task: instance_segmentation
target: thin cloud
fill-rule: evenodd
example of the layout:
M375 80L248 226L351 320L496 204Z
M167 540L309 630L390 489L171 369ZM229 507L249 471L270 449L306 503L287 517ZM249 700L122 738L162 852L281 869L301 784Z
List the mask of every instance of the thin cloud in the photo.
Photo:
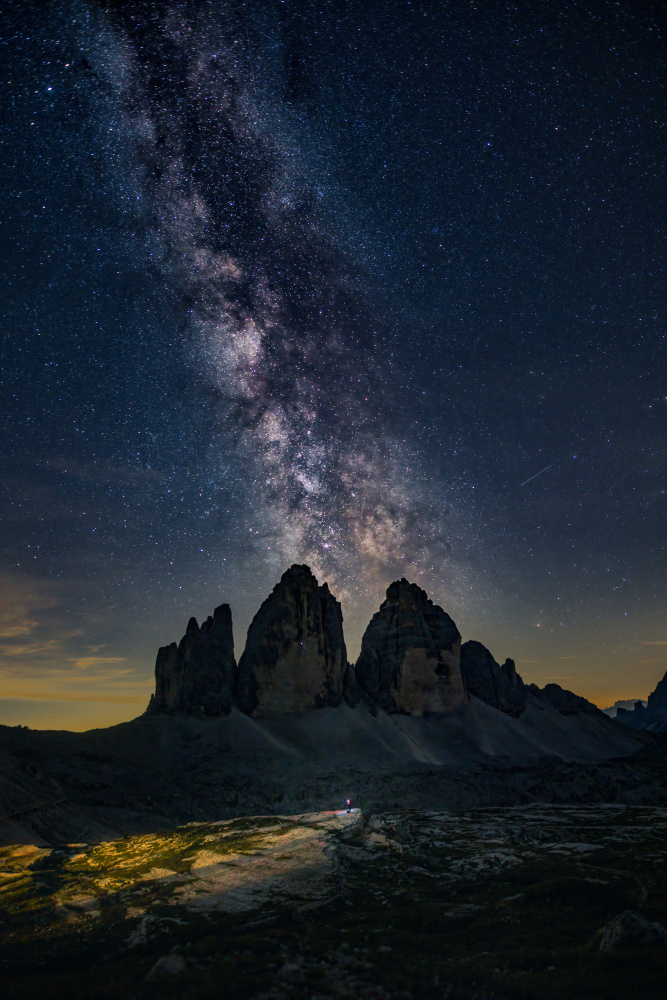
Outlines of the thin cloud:
M8 690L2 693L1 698L3 699L61 701L88 702L123 704L146 704L148 696L132 695L117 696L111 695L99 695L87 694L83 695L65 694L44 691L32 692Z
M6 626L0 630L0 638L9 639L28 636L40 624L36 621L24 619L22 620L17 620L15 624Z
M75 666L81 669L87 669L93 666L112 663L127 662L127 658L123 657L108 657L86 656L88 657L71 658L71 662L73 662Z
M0 646L0 656L5 657L18 657L25 656L29 657L38 656L42 656L56 652L62 648L62 641L59 639L50 639L21 645L4 645Z

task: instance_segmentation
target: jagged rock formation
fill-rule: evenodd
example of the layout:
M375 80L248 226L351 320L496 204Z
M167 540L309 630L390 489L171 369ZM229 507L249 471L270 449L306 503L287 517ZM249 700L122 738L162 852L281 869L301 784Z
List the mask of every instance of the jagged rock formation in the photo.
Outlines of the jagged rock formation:
M386 593L386 599L367 627L362 640L361 654L355 666L356 679L369 697L387 712L402 712L417 716L426 713L453 713L465 703L466 697L460 667L461 637L453 620L416 585L402 579L391 584Z
M155 667L156 689L148 708L148 713L179 712L199 715L218 716L228 714L232 705L235 668L232 622L230 606L224 603L199 627L195 618L190 618L185 635L177 646L175 642L159 649Z
M613 705L601 710L611 718L616 718L617 713L620 708L629 711L633 711L638 702L642 707L646 707L647 701L641 699L634 698L630 699L618 699Z
M655 689L649 696L647 702L647 711L658 714L659 713L667 715L667 672L658 683Z
M509 716L519 719L528 704L557 709L562 715L601 714L595 705L555 684L525 685L510 658L501 667L486 647L472 639L461 646L461 637L453 620L416 585L402 579L389 585L385 600L363 633L361 655L353 668L347 661L341 606L324 583L321 587L307 565L292 565L256 614L248 631L246 647L236 669L230 607L221 604L200 628L193 617L181 642L160 648L155 665L156 689L148 708L148 714L169 712L213 716L227 715L235 703L244 713L257 717L278 717L341 704L342 698L351 708L363 703L375 716L379 710L416 716L427 714L454 714L473 696ZM635 728L667 728L667 674L649 700L649 708L626 713L619 707L618 719Z
M541 688L534 684L527 685L526 690L539 700L558 710L563 715L574 715L581 713L592 715L604 715L598 707L584 698L554 683L550 683Z
M461 670L466 691L507 714L515 718L521 715L526 706L527 696L526 688L522 679L517 673L514 661L508 658L501 667L483 644L471 639L461 646Z
M624 725L634 729L654 729L658 731L662 731L663 725L667 728L667 713L663 713L658 711L649 711L648 702L644 705L643 701L637 700L631 708L626 708L619 706L615 715L616 720Z
M616 715L617 721L631 728L656 732L667 732L667 672L658 683L655 689L649 696L645 706L641 701L637 701L632 710L627 710L619 706Z
M246 648L239 662L237 685L237 700L242 711L258 717L297 713L314 708L338 705L341 700L347 656L343 633L341 605L330 592L326 583L321 586L306 565L293 565L282 577L270 596L265 600L249 627Z

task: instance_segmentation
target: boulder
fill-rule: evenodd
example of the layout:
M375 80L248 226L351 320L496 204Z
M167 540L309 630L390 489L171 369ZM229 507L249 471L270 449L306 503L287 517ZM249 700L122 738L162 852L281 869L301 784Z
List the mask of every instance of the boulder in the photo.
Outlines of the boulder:
M519 717L526 707L527 695L524 683L517 673L514 661L508 658L501 667L495 660L491 653L481 642L470 640L461 646L461 670L466 691L512 717Z
M418 716L427 713L453 713L465 703L466 697L460 667L461 636L453 620L416 585L402 579L391 584L386 593L386 599L367 627L362 640L361 654L355 666L354 675L358 683L375 703L388 712L401 712Z
M603 953L607 953L621 947L644 947L654 945L665 945L667 941L667 934L663 925L657 922L651 922L638 913L627 909L618 915L596 933L596 937L600 938L599 950Z
M172 953L158 959L152 967L146 976L146 980L151 980L163 977L176 975L186 970L187 964L185 958L181 955L177 953Z
M239 662L236 692L238 704L242 711L257 717L288 714L340 704L347 661L341 606L330 592L326 582L321 587L307 565L293 565L284 575L256 614L249 628L245 650Z
M158 650L155 669L156 689L148 708L149 713L180 712L191 714L214 716L227 715L231 709L236 665L235 661L231 612L229 605L224 604L215 609L213 616L209 616L200 628L195 618L190 618L185 635L177 646L175 642Z

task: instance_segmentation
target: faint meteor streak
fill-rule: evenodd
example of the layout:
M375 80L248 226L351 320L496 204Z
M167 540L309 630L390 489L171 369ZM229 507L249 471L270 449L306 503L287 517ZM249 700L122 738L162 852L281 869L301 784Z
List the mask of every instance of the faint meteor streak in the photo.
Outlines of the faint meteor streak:
M541 470L537 473L533 475L520 484L520 486L523 486L552 467L557 463L552 463Z
M632 470L628 470L616 481L606 490L606 493L609 493L617 486L630 474L635 470L630 469Z

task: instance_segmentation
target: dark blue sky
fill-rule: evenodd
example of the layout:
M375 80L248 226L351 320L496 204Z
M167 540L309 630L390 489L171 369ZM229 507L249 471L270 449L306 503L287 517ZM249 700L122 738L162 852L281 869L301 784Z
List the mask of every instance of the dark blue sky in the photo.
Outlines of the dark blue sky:
M420 583L455 619L465 638L479 638L538 684L554 679L597 700L646 695L667 666L664 576L667 394L664 303L665 27L662 6L650 3L321 3L184 3L5 5L1 134L3 476L0 680L7 719L77 726L132 714L148 698L156 646L179 637L190 613L202 618L223 600L233 605L238 656L250 618L287 564L306 561L343 601L351 655L387 584L401 574Z

